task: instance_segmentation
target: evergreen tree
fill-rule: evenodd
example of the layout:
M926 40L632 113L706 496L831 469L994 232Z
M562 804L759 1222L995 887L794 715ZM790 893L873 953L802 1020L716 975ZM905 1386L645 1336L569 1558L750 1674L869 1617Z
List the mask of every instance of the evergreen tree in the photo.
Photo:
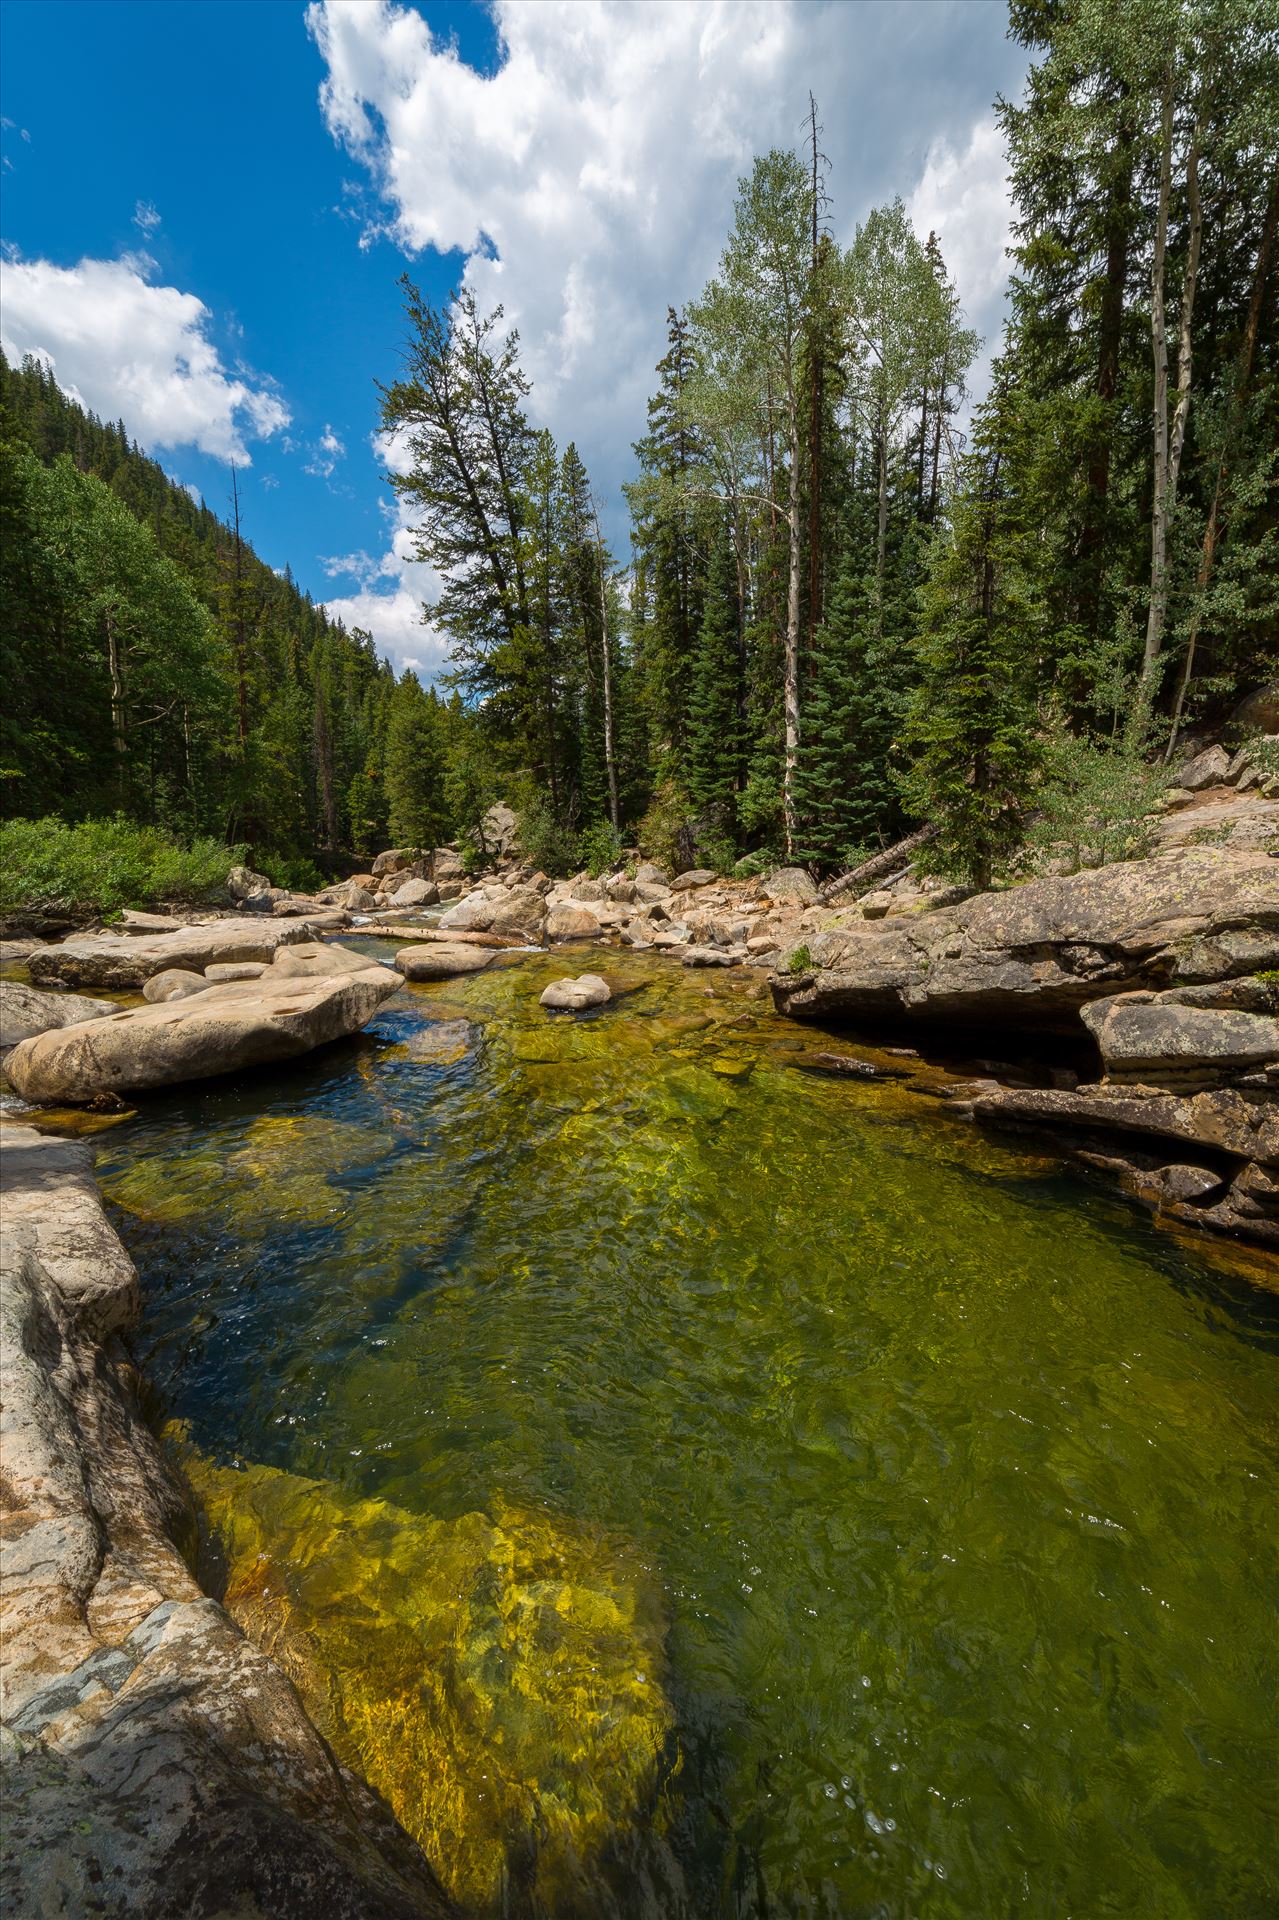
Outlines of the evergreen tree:
M406 671L391 696L388 712L385 779L390 837L395 845L434 848L446 834L448 822L445 794L446 759L441 705L434 691L425 692L413 671Z
M1001 384L978 418L973 450L962 463L957 493L950 505L951 538L937 543L926 588L919 646L921 680L907 719L905 742L913 761L902 787L908 808L939 831L926 856L937 869L987 889L1002 863L1018 845L1039 755L1034 669L1046 626L1034 531L1023 526L1008 486L1009 456L1017 437L1016 403Z
M731 534L726 522L714 547L705 588L703 618L694 662L688 712L687 786L694 804L731 836L736 830L736 801L744 779L743 700L740 611Z

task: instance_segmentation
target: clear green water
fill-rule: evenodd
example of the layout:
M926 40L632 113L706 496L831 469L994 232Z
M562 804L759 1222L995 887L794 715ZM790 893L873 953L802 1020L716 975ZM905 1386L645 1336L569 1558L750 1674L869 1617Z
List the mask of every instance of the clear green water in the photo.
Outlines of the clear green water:
M261 1609L336 1741L394 1801L459 1896L492 1912L636 1916L886 1916L1260 1920L1279 1911L1275 1459L1279 1437L1279 1301L1161 1236L1124 1203L894 1087L816 1078L791 1064L810 1039L736 984L615 956L605 971L629 992L591 1017L547 1017L536 995L565 962L545 956L398 998L363 1037L283 1073L166 1096L100 1142L100 1173L147 1285L141 1358L167 1412L183 1421L243 1618Z

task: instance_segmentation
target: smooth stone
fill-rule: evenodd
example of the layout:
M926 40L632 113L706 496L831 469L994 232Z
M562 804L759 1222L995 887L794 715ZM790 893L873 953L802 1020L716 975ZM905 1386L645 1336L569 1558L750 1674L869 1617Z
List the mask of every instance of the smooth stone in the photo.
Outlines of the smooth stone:
M714 883L720 877L711 870L701 869L690 869L676 876L670 883L671 891L681 891L699 889Z
M144 1089L203 1079L292 1058L361 1029L400 984L397 975L370 962L362 971L314 978L264 976L256 981L212 986L176 1002L148 1005L39 1036L16 1047L5 1064L8 1077L21 1096L38 1104L83 1104L102 1092Z
M540 939L547 912L544 898L534 887L528 886L512 890L504 899L496 902L487 931L493 934L510 936L524 935L533 940Z
M435 882L424 878L411 878L390 895L391 902L394 906L402 908L407 907L432 905L439 901L439 889Z
M0 1048L7 1048L45 1032L113 1013L118 1010L112 1002L66 993L48 993L19 982L0 981Z
M407 981L439 980L481 971L495 959L499 950L459 944L433 943L403 949L395 955L394 964Z
M784 867L773 872L758 883L760 893L771 902L792 902L806 905L815 902L819 897L819 889L807 871L798 867Z
M310 942L284 948L277 951L269 971L270 978L319 978L361 974L382 964L370 956L338 945Z
M210 984L204 975L185 969L165 969L143 982L142 990L144 999L150 1004L162 1004L199 994L207 990ZM112 1007L112 1013L118 1010Z
M566 978L550 983L539 997L540 1005L553 1010L580 1011L604 1004L611 999L611 993L606 981L599 975L585 974L576 978Z
M179 931L185 923L173 917L125 908L121 916L121 924L125 932L132 934L165 933Z
M598 937L602 930L600 920L585 904L579 905L562 902L550 908L546 916L544 927L545 938L549 941L565 941L577 939Z
M263 962L241 962L239 963L214 963L205 969L204 978L209 983L223 983L258 978L267 970Z
M169 968L203 973L209 964L249 961L269 962L279 947L308 939L309 929L304 922L284 923L265 918L230 917L160 935L128 936L93 935L70 939L32 954L27 967L36 983L138 990L148 978Z

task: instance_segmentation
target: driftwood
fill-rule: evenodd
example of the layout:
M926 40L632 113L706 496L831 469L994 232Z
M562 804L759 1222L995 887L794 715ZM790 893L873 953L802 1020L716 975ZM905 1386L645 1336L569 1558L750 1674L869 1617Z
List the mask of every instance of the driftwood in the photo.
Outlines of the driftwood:
M490 948L507 948L528 947L531 942L518 936L506 936L486 933L402 925L353 930L368 933L373 937L417 941L432 941Z
M823 887L819 893L819 899L824 904L857 885L874 880L909 864L911 854L936 837L937 829L932 825L925 825L892 847L888 848Z

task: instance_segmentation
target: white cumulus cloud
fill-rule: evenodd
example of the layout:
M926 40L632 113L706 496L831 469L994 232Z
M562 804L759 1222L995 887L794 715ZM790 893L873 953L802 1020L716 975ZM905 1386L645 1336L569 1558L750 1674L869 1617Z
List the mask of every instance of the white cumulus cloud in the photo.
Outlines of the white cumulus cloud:
M289 410L265 382L228 370L208 333L213 316L197 296L151 282L146 256L127 256L118 260L83 260L69 269L44 260L11 260L4 266L1 332L5 353L15 361L30 353L50 366L62 388L104 418L122 417L130 433L146 448L193 446L212 456L249 465L248 441L267 438L289 424Z
M974 324L987 332L1003 285L1002 158L988 140L992 94L1018 90L1025 58L1005 44L1003 6L946 0L908 7L885 0L644 0L492 0L498 59L474 68L411 7L391 0L312 0L306 19L327 67L319 102L332 137L365 168L381 203L374 225L409 253L459 251L483 306L503 303L534 385L529 409L562 443L574 438L601 492L615 540L622 533L620 486L634 469L630 444L643 430L655 362L665 348L665 309L693 298L713 271L727 231L738 178L768 145L803 145L811 86L818 98L837 238L847 241L872 206L900 193L927 231L932 213ZM987 217L992 258L985 253L979 217Z

